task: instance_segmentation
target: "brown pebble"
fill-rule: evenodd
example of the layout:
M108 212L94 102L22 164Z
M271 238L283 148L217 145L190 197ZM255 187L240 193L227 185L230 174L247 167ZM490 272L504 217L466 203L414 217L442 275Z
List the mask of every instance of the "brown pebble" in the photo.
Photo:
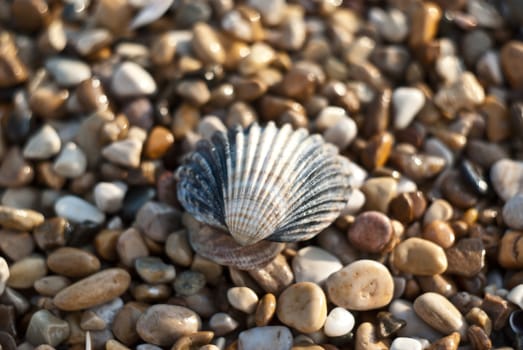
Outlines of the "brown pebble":
M396 194L398 182L394 178L382 176L368 179L364 183L360 189L365 195L365 204L364 208L367 210L376 210L386 214L389 204Z
M386 132L381 133L376 135L371 138L368 143L362 151L360 156L361 158L362 165L369 170L373 170L377 168L382 167L387 161L390 155L392 149L393 141L393 137L390 133Z
M78 101L86 111L94 111L107 108L109 101L107 95L106 95L100 80L96 78L90 78L85 80L78 85L76 89L76 94Z
M170 286L163 284L137 284L132 286L131 293L136 301L148 303L155 303L166 300L172 293L172 289Z
M261 268L248 271L249 275L268 293L278 294L285 288L291 284L294 278L292 271L284 256L280 254L272 261Z
M461 338L460 334L458 332L454 332L449 335L439 339L432 343L427 349L428 350L457 350L460 342Z
M501 66L510 84L514 88L521 88L523 85L523 43L520 41L514 41L507 42L502 48L500 54L500 58Z
M14 306L8 305L0 304L0 332L5 332L11 335L15 336L17 332L16 325L16 315ZM0 343L1 345L1 340Z
M499 248L498 257L498 262L502 267L510 269L516 269L523 268L523 238L523 233L516 231L509 230L502 236Z
M489 293L485 293L485 296L482 303L481 302L480 308L485 311L492 321L492 325L494 330L499 330L507 325L510 313L516 308L506 300L498 296Z
M434 292L442 295L446 297L450 297L457 293L457 287L455 283L449 278L443 275L439 275L427 276L418 276L417 280L423 292Z
M210 343L214 336L214 333L210 331L200 331L187 335L183 336L179 339L176 342L171 348L171 350L187 350L193 347L202 346Z
M149 251L139 231L135 228L131 227L123 232L118 236L116 248L119 257L121 261L125 266L132 267L136 258L140 257L149 256Z
M412 22L410 32L409 45L414 48L415 48L428 43L434 38L438 30L438 27L442 12L437 4L430 2L421 2L419 3L415 3L411 16Z
M429 276L442 273L447 269L447 261L445 253L441 247L427 240L415 237L413 237L402 242L395 247L392 254L392 264L402 272L411 273L415 275Z
M446 221L438 220L434 220L428 224L423 228L422 237L437 244L443 248L447 248L451 247L454 243L455 239L455 235L453 231L451 226Z
M144 152L146 157L150 159L158 159L163 157L174 142L174 137L171 132L167 129L161 126L155 126L151 131L145 144Z
M446 253L448 264L447 273L468 277L472 277L478 274L483 268L485 264L485 250L482 242L480 238L465 238L460 240L453 247L446 249L445 253Z
M363 124L363 128L362 132L365 137L370 137L374 135L382 133L386 131L390 121L390 110L392 93L391 89L387 88L380 91L376 94L373 101L369 106L369 110L364 120Z
M22 30L30 32L40 29L46 21L46 17L49 13L48 4L43 0L14 0L11 6L11 14L16 26Z
M354 344L354 350L371 350L369 349L378 350L384 350L389 349L390 343L390 339L379 339L376 328L372 323L368 322L362 322L356 330L356 334Z
M43 277L47 274L47 269L44 258L40 256L29 256L18 261L11 265L9 268L10 275L7 281L7 286L18 289L24 289L33 287L34 282Z
M436 293L429 292L423 294L416 298L413 305L416 314L433 328L444 334L450 334L455 331L459 332L461 336L464 336L468 326L466 321L459 311L448 299L441 295Z
M94 244L96 252L99 256L108 261L115 261L118 257L116 247L119 235L123 232L120 230L104 229L99 232L96 236L94 240Z
M40 249L45 250L57 248L65 245L68 237L72 230L70 225L65 218L59 217L55 217L47 219L40 225L34 229L33 234L35 240L37 244Z
M382 311L377 314L378 324L376 331L377 331L377 335L381 338L387 338L394 334L406 325L406 322L402 319L397 318L390 313L391 312Z
M466 185L457 172L452 172L446 176L443 182L441 189L443 194L448 201L455 206L463 209L467 209L476 205L479 200L478 196L470 189Z
M147 308L147 304L132 301L127 303L119 310L114 319L111 329L114 335L119 341L128 346L131 346L138 342L140 338L136 330L136 324L139 318Z
M387 216L377 211L368 211L358 215L348 231L348 237L349 241L353 246L362 251L372 253L378 253L384 250L392 237L393 231L391 223Z
M54 304L60 309L66 311L73 311L85 309L97 305L102 304L119 296L127 290L130 284L131 278L128 272L120 268L111 268L103 270L81 280L60 291L53 299Z
M259 108L260 115L263 120L268 121L275 120L279 117L286 112L291 111L295 112L299 114L305 114L305 110L303 106L299 103L291 99L284 98L273 95L269 95L267 94L262 97L260 101Z
M486 312L478 307L474 307L464 316L469 324L478 326L484 330L486 334L490 336L492 329L492 322Z
M70 247L62 247L49 254L47 258L47 264L50 270L56 273L67 277L80 278L90 275L98 271L101 266L99 259L94 255L82 249Z
M4 256L9 258L14 261L17 261L28 256L33 252L34 248L34 242L32 236L27 232L22 232L11 230L0 230L0 252L2 252Z
M61 189L64 185L67 179L55 172L52 162L42 162L37 164L36 169L37 176L37 181L45 186L56 190Z
M42 295L51 297L55 296L58 292L71 284L70 280L65 277L61 276L54 275L50 275L41 278L35 281L33 285L36 291Z
M34 179L34 169L23 157L22 151L17 147L11 147L4 156L0 168L0 186L5 187L20 187L28 184Z
M207 63L216 64L223 64L226 60L226 56L224 48L217 34L213 28L207 24L199 21L193 28L193 34L192 47L198 58Z
M0 71L0 88L10 87L24 82L28 79L29 75L28 69L18 56L17 52L18 50L13 38L6 30L0 34L0 65L2 68Z
M30 105L35 114L45 119L49 119L49 120L62 118L66 112L66 103L70 96L69 91L65 89L61 89L55 86L44 86L36 89L30 96Z
M16 350L21 348L17 346L14 337L10 334L6 332L0 331L0 345L2 346L2 350Z
M276 299L275 295L271 293L267 293L262 297L258 303L255 313L255 322L258 327L262 327L268 325L272 319L276 311Z
M96 23L110 30L114 35L122 34L128 31L129 26L133 13L133 9L127 1L123 0L103 0L97 2L93 12L94 14L93 18Z
M113 339L109 339L106 343L105 346L105 350L130 350L130 348L129 348L123 344Z
M473 349L478 350L490 350L492 347L492 343L489 337L482 328L476 325L473 325L468 328L467 333L467 337Z

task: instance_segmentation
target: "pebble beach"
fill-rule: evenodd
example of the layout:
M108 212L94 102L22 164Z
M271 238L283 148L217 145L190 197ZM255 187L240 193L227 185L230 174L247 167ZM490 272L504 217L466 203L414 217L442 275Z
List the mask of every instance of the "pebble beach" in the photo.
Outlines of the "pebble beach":
M0 0L0 350L389 350L523 350L523 1L519 0L23 0ZM235 249L225 242L197 249L189 237L204 233L203 224L186 211L177 196L177 170L201 143L238 125L246 128L253 123L283 125L317 134L337 149L350 173L350 194L340 215L314 238L282 244L270 263L251 269L202 256L201 252ZM196 244L206 246L206 237Z

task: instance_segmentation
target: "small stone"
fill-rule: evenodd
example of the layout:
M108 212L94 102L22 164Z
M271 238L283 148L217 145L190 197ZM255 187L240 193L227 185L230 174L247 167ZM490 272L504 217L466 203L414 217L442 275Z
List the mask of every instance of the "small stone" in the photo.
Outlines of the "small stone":
M51 74L55 80L60 86L67 87L72 87L77 85L91 77L91 69L87 64L79 60L61 57L54 57L48 59L45 63L45 67Z
M201 106L207 103L211 97L210 92L207 86L204 81L200 80L182 80L177 86L176 90L179 95L186 101L190 103L195 106Z
M140 257L135 260L134 265L137 272L144 281L151 284L166 283L172 282L176 275L175 271L174 266L165 264L160 258L154 257Z
M351 332L354 327L355 323L355 319L351 312L343 308L339 307L334 307L329 313L326 319L324 326L324 332L326 336L331 337L337 337L345 335Z
M410 125L410 124L421 109L425 102L425 97L422 91L416 88L406 87L402 87L395 89L392 95L392 101L394 108L395 115L394 122L394 127L397 129L403 129Z
M167 238L169 234L181 228L181 217L179 212L172 207L163 203L150 201L141 207L136 216L136 226L147 236L155 241L164 242Z
M51 125L45 124L41 129L30 138L24 148L23 153L24 157L30 159L45 159L49 158L53 156L59 152L61 147L61 141L59 136L55 129Z
M296 282L313 282L319 284L323 283L329 276L331 274L341 269L343 266L337 257L318 247L310 246L299 250L292 261L292 266Z
M277 306L277 316L282 323L303 333L310 333L318 331L324 325L327 315L327 301L324 292L317 284L310 282L299 282L290 286L281 293L278 299Z
M111 90L117 97L122 98L136 97L141 96L154 94L157 90L157 87L155 82L151 75L139 65L133 62L127 61L119 66L115 71L111 83Z
M57 215L75 223L92 222L98 224L105 222L105 215L94 206L88 202L78 197L70 195L62 196L55 204L54 209Z
M393 234L392 224L387 216L377 211L368 211L358 215L348 231L348 237L349 241L353 246L362 251L372 253L378 253L384 251L392 238Z
M49 254L47 258L47 264L50 270L56 273L67 277L80 278L85 277L100 270L101 264L98 258L94 255L88 252L78 248L68 247L61 247Z
M324 132L328 129L333 127L344 118L348 117L346 112L343 108L335 106L327 106L321 110L317 117L316 116L315 125L316 129L320 132Z
M398 330L398 335L405 337L421 337L433 341L440 338L440 333L435 330L416 315L412 303L408 301L400 299L396 299L389 305L389 310L394 317L405 321L405 326Z
M450 220L453 215L453 208L446 200L440 199L436 199L428 208L425 213L423 223L427 225L436 220L445 221Z
M3 68L0 72L0 87L2 88L14 86L24 82L28 79L29 73L27 68L18 55L18 48L12 36L7 31L0 35L0 64Z
M110 144L102 149L102 154L105 158L114 163L118 165L121 165L126 167L135 168L139 167L141 154L143 145L142 141L135 139L130 138L123 140L114 142Z
M68 178L75 178L80 176L84 174L86 170L87 166L87 160L86 156L82 150L73 142L67 142L64 146L61 152L54 162L53 167L54 171L59 175Z
M255 280L262 289L269 293L279 294L284 289L292 283L294 276L284 256L280 254L266 265L260 268L248 271L249 275Z
M439 339L433 342L431 346L426 349L431 350L457 350L460 342L461 338L460 334L458 332L454 332L449 335L445 337Z
M0 331L0 344L2 344L3 349L8 350L16 350L20 349L23 350L23 344L21 344L17 347L14 337L10 334L6 332ZM28 349L32 349L33 348L30 344L26 343Z
M482 303L481 302L480 308L485 311L492 321L494 331L495 330L499 330L506 326L511 313L514 309L508 301L498 296L487 293L485 293L485 296Z
M349 146L355 138L357 133L357 128L356 124L350 117L345 117L340 119L337 123L325 130L323 134L326 141L332 143L337 146L341 150L343 150Z
M43 344L48 344L55 347L67 339L70 333L70 327L67 321L65 321L55 316L49 310L39 310L33 314L27 327L26 338L31 344L35 346Z
M60 291L53 299L53 303L60 309L66 311L74 311L88 308L108 302L122 295L128 288L131 282L131 278L128 272L119 268L109 268L101 271L82 279Z
M448 266L446 273L458 275L458 276L471 277L475 276L485 267L485 256L486 252L482 242L481 238L463 238L457 242L457 244L445 250L448 262Z
M523 74L521 74L522 69L523 45L522 41L517 41L513 40L515 41L510 41L503 46L500 53L500 59L502 68L508 81L513 88L519 88L523 86Z
M266 1L248 0L248 5L259 11L263 22L270 26L274 26L280 24L284 17L286 2L283 0L272 0Z
M240 60L238 70L244 75L250 75L256 73L265 68L274 60L275 56L275 52L273 48L269 45L262 42L259 42L252 45L249 53Z
M390 159L402 173L412 180L419 182L432 178L440 173L445 168L446 164L445 159L435 156L425 154L409 153L400 151L396 151L391 154Z
M412 338L402 337L398 337L393 340L390 347L390 350L402 350L406 349L413 350L422 350L422 346L421 342L416 339Z
M0 186L5 187L21 187L30 183L34 177L34 171L32 166L25 160L21 151L18 147L11 147L5 154L0 166Z
M376 7L372 7L369 12L369 21L376 25L381 35L387 40L391 42L398 43L402 42L408 34L408 20L405 13L395 8L393 8L386 12L380 8Z
M390 201L388 211L392 218L396 219L403 223L410 223L415 220L420 218L424 213L427 206L427 202L422 192L418 191L407 191L399 194ZM401 179L398 185L399 187L401 184Z
M104 330L107 326L105 322L96 314L90 310L88 310L84 312L83 311L80 326L83 330L90 331L99 331Z
M31 255L34 249L34 241L31 234L27 232L23 232L8 230L0 230L0 250L4 255L4 256L14 261L18 261L22 259Z
M507 201L503 207L503 211L502 211L504 223L511 229L515 230L519 230L523 229L523 217L521 214L523 210L523 194L518 193Z
M420 295L414 302L414 309L417 315L433 328L446 335L448 335L455 331L459 332L462 337L464 337L468 325L464 317L448 299L439 294L430 292Z
M43 296L47 296L51 297L55 296L58 292L71 284L70 280L66 277L54 275L49 275L51 276L46 276L39 279L34 282L34 289Z
M404 320L397 318L389 312L380 311L377 316L379 322L377 329L378 336L381 338L387 338L396 333L406 325L406 323Z
M96 185L94 189L94 197L96 205L100 210L106 213L114 213L120 210L123 204L123 200L125 196L127 189L127 185L122 182L117 181L115 182L101 182Z
M190 269L193 271L202 273L205 277L206 281L213 285L217 284L221 281L223 273L223 266L211 260L205 258L198 254L196 254L191 264Z
M192 250L189 244L186 231L184 230L182 231L177 231L170 234L167 238L165 244L165 253L175 264L186 267L191 265L193 254Z
M221 42L217 34L211 26L203 22L197 22L193 28L193 34L192 47L197 56L206 63L219 64L225 63L226 59L226 54Z
M88 29L84 30L77 34L76 38L74 40L74 46L77 52L82 56L88 56L110 45L113 39L111 34L108 30L101 28L97 28L95 29Z
M20 260L12 264L9 269L9 273L10 275L7 281L7 285L12 288L23 289L32 287L35 281L43 277L47 274L47 268L46 264L45 259L39 256L31 256Z
M412 22L410 29L409 45L414 48L421 46L430 42L437 35L439 23L442 15L441 8L435 3L430 2L428 3L416 3L412 10L411 15Z
M478 81L474 74L468 72L464 72L458 81L453 84L438 91L434 97L434 102L444 113L453 118L458 110L463 109L472 109L483 102L485 98L485 93L483 88Z
M210 140L212 136L215 132L226 132L226 128L221 119L213 115L208 115L201 119L198 125L198 134L202 135L203 138Z
M442 273L447 269L447 259L444 250L439 246L427 240L415 237L406 240L397 245L394 249L391 257L393 265L402 272L414 274L414 275L429 276Z
M10 276L9 269L7 263L3 257L0 257L0 296L3 294L6 286L6 283Z
M339 271L333 274L327 279L326 284L329 300L338 306L346 308L350 310L370 310L379 308L385 306L392 300L394 284L391 274L385 266L375 261L369 260L359 260L348 265Z
M255 314L255 322L258 327L267 326L272 319L276 311L276 297L271 293L266 293L260 300L257 306Z
M204 274L199 272L190 270L187 270L180 273L175 280L173 285L176 293L182 296L191 296L196 294L204 288L207 281ZM231 303L232 306L237 305L237 300L233 299L234 304Z
M501 239L499 246L498 259L498 263L503 267L509 269L516 269L523 268L523 239L522 241L523 234L519 231L507 230Z
M389 349L390 345L390 340L386 339L378 339L377 333L375 325L369 322L362 322L358 327L356 333L354 341L354 350L377 349Z
M124 265L129 267L133 266L135 259L149 255L149 250L142 237L139 231L135 228L131 227L119 235L117 240L116 249L121 261Z
M113 321L111 330L116 338L124 344L128 346L131 346L139 341L139 336L136 330L136 325L137 321L144 311L147 309L148 305L132 301L125 304L116 314Z
M287 327L281 326L266 326L264 327L255 327L241 332L238 337L238 348L244 350L287 350L291 349L293 342L292 332Z
M156 304L148 308L139 318L136 325L136 330L142 339L149 343L162 346L170 346L181 337L198 331L201 327L201 322L200 318L196 313L189 309L181 306L162 304Z
M492 184L497 194L505 201L507 201L518 193L523 192L523 162L514 161L509 159L501 159L492 165L490 172L490 176Z
M163 157L167 152L170 148L174 142L174 136L168 129L161 126L155 126L151 131L145 144L144 149L144 153L147 158L152 159L158 159Z
M437 244L443 248L450 248L454 243L455 239L455 235L451 226L447 222L440 220L434 220L428 224L423 228L422 237Z
M248 314L253 313L256 309L258 301L258 297L255 292L251 289L247 287L232 287L227 292L227 298L230 304L235 308Z
M375 210L386 214L390 202L396 195L398 181L390 177L377 177L366 180L360 189L365 195L365 204L364 208L368 210Z
M225 335L235 330L240 325L237 321L228 314L220 312L215 314L210 318L209 322L209 326L214 332L216 336L220 336Z
M66 236L71 232L71 227L69 223L66 219L59 217L55 217L46 220L40 225L34 229L33 234L36 243L40 249L45 250L54 249L58 247L64 246L66 243Z
M364 149L362 150L361 155L361 162L363 166L369 170L373 170L382 167L387 162L391 153L393 142L393 138L391 134L387 132L382 132L377 134L370 138Z

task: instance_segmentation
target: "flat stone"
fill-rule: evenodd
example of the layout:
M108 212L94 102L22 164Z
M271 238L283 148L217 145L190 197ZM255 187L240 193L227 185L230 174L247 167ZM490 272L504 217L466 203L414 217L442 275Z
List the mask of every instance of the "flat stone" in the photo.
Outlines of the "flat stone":
M295 277L296 282L311 282L319 284L323 283L331 274L340 270L343 266L338 258L325 250L314 246L309 246L299 250L292 261L292 267Z
M140 257L135 260L134 265L137 272L144 281L151 284L168 283L173 281L176 275L175 269L173 265L165 264L160 258L156 257Z
M114 213L118 211L122 208L124 198L127 191L127 186L124 182L116 181L114 182L101 182L97 183L94 189L94 197L96 205L100 210L106 213Z
M310 333L315 332L321 329L326 321L327 313L327 301L324 292L317 284L310 282L298 282L285 289L280 295L277 302L277 314L278 318L282 323L303 333Z
M47 264L50 270L60 275L75 278L80 278L85 277L98 271L101 267L101 262L96 256L82 249L70 247L61 247L49 254L47 258Z
M142 339L149 343L162 346L170 346L181 337L198 331L201 327L201 320L198 314L187 308L181 306L162 304L157 304L148 308L138 319L136 327L138 333Z
M443 334L448 335L455 331L459 332L462 337L465 337L465 333L468 325L464 317L448 299L439 294L428 292L430 293L425 293L416 298L413 305L416 314L432 327Z
M492 184L497 194L505 201L507 201L519 193L523 192L523 162L515 161L508 159L501 159L493 164L490 171L490 176Z
M114 142L110 144L102 149L102 154L105 158L114 163L120 165L127 167L133 168L137 168L140 164L140 160L143 144L143 142L139 140L130 138L123 140Z
M232 287L227 292L227 299L231 305L235 308L248 314L253 313L256 309L258 301L258 297L255 292L251 289L247 287Z
M39 310L33 314L27 327L26 338L32 345L37 346L43 344L48 344L51 346L55 347L67 339L70 333L70 327L68 322L57 317L47 310Z
M346 266L339 271L333 274L327 279L326 284L329 300L336 305L351 310L370 310L379 308L385 306L392 300L394 284L391 274L385 266L373 260L359 260Z
M72 87L77 85L91 77L91 69L87 64L79 60L61 57L55 57L47 59L45 66L58 84L65 87Z
M378 253L384 251L393 235L392 225L389 219L386 215L376 211L367 211L358 215L348 231L348 237L349 241L353 246L362 251L372 253Z
M111 90L117 97L124 98L141 96L154 94L157 91L157 87L155 82L151 75L139 65L133 62L128 61L123 63L115 70L111 83Z
M397 245L394 249L391 257L393 265L402 272L409 273L416 275L429 276L442 273L447 269L448 263L444 250L439 246L427 240L415 237L406 240Z
M43 277L47 274L47 266L44 258L39 256L31 256L20 260L12 264L9 269L10 275L7 281L7 285L12 288L20 289L31 288L35 281Z
M109 268L101 271L82 279L60 291L53 299L53 303L61 310L68 311L73 311L85 309L105 303L118 297L124 293L128 288L131 282L131 278L128 272L119 268Z
M3 294L6 286L6 283L10 276L9 269L7 263L3 257L0 257L0 296Z
M241 332L238 337L238 348L244 350L290 350L293 343L293 339L291 331L287 327L281 326L267 326L263 327L255 327Z
M329 313L326 319L324 326L324 332L326 336L331 337L337 337L345 335L351 332L355 325L355 318L351 312L343 308L339 307L334 307Z
M67 195L62 197L55 203L54 208L57 215L75 223L90 222L100 224L105 221L105 215L93 205L79 197Z
M394 127L397 129L402 129L408 127L425 103L425 97L422 91L416 88L408 87L399 87L392 92L392 101L394 108L395 117L394 118Z
M447 257L448 267L446 273L467 277L472 277L477 275L484 268L486 251L483 245L481 238L463 238L450 248L446 249L445 253Z
M30 138L24 148L23 153L24 157L30 159L45 159L49 158L53 156L59 152L61 147L61 140L58 134L54 128L48 124L45 124L41 129Z
M75 178L80 176L84 174L86 170L87 166L87 159L85 154L74 142L69 142L64 145L61 152L54 162L53 167L54 171L59 175L68 178Z

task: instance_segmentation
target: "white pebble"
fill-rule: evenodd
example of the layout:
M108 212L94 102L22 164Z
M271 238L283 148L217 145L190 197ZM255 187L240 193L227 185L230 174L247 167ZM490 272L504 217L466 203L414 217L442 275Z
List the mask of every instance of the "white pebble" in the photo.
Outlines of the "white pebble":
M88 64L78 60L60 57L55 57L47 60L45 64L46 69L50 72L53 77L58 84L65 87L70 87L75 86L87 79L91 77L91 70Z
M125 98L126 97L132 97L150 95L156 92L157 86L151 75L139 65L133 62L123 62L116 70L113 76L111 86L113 93L119 97Z
M4 258L0 256L0 296L2 295L5 289L7 280L8 280L10 275L9 270L8 264Z
M134 138L130 138L123 140L114 142L102 149L102 154L105 158L114 163L120 165L127 167L136 168L140 165L140 158L143 146L143 142Z
M391 345L390 350L422 350L422 344L417 340L412 338L404 337L399 337L395 339L394 339Z
M342 336L351 332L354 327L355 323L355 319L352 313L344 308L336 307L331 310L327 317L326 321L324 325L324 333L329 337L335 337Z
M326 141L332 143L342 150L349 146L355 138L357 133L357 127L356 123L352 119L347 116L338 121L337 123L327 129L323 134Z
M394 127L397 129L403 129L410 125L412 121L423 106L425 102L425 97L422 91L416 88L408 87L402 87L395 89L392 95L392 101L394 108L395 115L394 122Z
M105 220L105 215L98 208L86 201L78 197L70 195L66 195L57 200L54 206L54 209L57 216L63 217L75 223L80 223L90 221L99 224L103 223Z
M94 196L95 202L98 208L104 212L112 213L116 212L121 209L123 202L127 189L127 185L122 182L100 182L95 186L94 191Z
M515 287L511 289L507 296L507 300L508 300L517 305L521 308L523 309L523 284L520 284Z
M222 132L226 132L226 128L222 121L216 116L212 115L208 115L201 120L198 125L198 133L205 139L210 140L213 134L218 131Z
M209 323L210 328L214 331L215 335L219 336L227 334L233 331L238 327L239 323L228 314L226 313L220 312L215 314L210 318Z
M59 152L61 147L61 141L59 136L55 129L51 125L46 124L36 133L29 139L23 151L24 157L30 159L46 159L53 156Z
M347 116L345 109L335 106L327 106L321 110L318 114L315 121L315 126L318 131L323 132L336 124L341 120Z
M295 275L296 282L313 282L319 284L323 282L333 273L341 269L343 266L338 258L325 250L318 247L311 246L300 249L297 254L293 259L292 264L293 271Z
M264 327L257 327L249 329L240 333L238 339L238 348L242 350L290 350L292 347L293 340L291 332L288 327L280 326L266 326Z
M356 188L354 188L351 192L350 197L347 201L346 205L343 209L340 215L353 215L358 213L363 207L366 201L365 194L360 190Z
M68 142L63 148L61 152L54 162L53 167L54 171L58 174L64 177L71 178L75 178L80 176L84 174L86 170L87 166L87 159L85 154L76 144L72 142Z
M227 298L230 304L235 308L248 314L253 313L257 306L258 301L258 297L255 292L251 289L247 287L231 287L227 292Z

